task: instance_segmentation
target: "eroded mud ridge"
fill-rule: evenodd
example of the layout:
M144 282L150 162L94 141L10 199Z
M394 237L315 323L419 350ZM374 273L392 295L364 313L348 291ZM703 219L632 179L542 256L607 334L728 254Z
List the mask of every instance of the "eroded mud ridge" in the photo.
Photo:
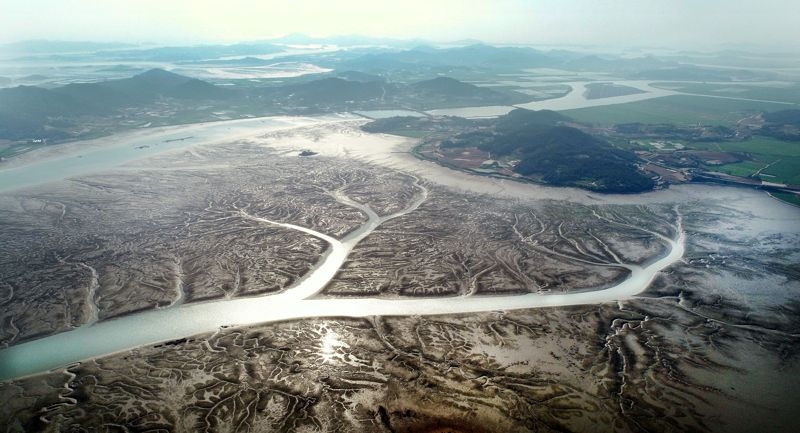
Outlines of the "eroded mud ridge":
M131 431L332 431L361 432L470 431L720 431L717 417L755 405L750 413L762 414L766 411L753 400L743 400L736 387L749 385L736 355L743 349L762 359L782 338L760 331L709 322L689 309L681 310L669 301L652 299L625 303L462 316L305 320L244 329L228 329L209 335L182 339L76 365L57 373L16 381L2 389L4 421L15 431L62 431L74 427L113 431L118 424ZM772 366L788 366L785 360Z
M192 302L274 294L294 286L323 260L332 244L314 233L342 240L352 252L344 266L320 296L437 296L566 292L607 287L625 279L633 267L666 253L663 237L675 237L675 209L670 206L587 206L551 201L527 203L457 192L421 182L412 175L335 158L280 157L253 143L239 142L230 145L204 148L151 160L147 167L127 167L113 174L91 176L0 196L0 215L5 225L0 240L8 259L0 263L3 279L2 344L9 345L146 309L175 307Z
M550 199L526 200L463 192L437 184L436 179L352 159L320 155L308 159L260 140L195 148L105 173L0 195L0 309L2 345L13 348L40 341L35 337L72 335L138 316L136 311L159 309L157 318L218 302L240 306L226 312L253 326L227 326L72 364L49 373L0 382L0 424L8 431L301 431L341 432L792 431L797 424L793 410L800 381L798 324L800 291L797 215L764 217L750 214L751 202L711 198L703 202L649 201L647 205L574 203ZM610 290L673 254L679 245L681 253L640 286L620 297L582 297ZM543 299L570 306L539 308ZM323 284L305 284L323 274ZM243 308L258 300L257 312Z
M112 174L90 176L23 192L0 195L2 261L0 265L2 300L2 344L7 345L140 310L175 306L193 301L270 294L292 286L315 265L328 246L323 240L299 231L255 221L242 215L242 211L274 220L290 222L340 238L363 224L367 218L359 209L339 203L329 191L361 182L363 190L348 193L355 199L368 200L380 192L372 204L379 211L390 212L412 188L408 176L335 161L340 166L333 170L331 161L281 158L238 142L231 149L197 150L185 155L187 167L182 169L174 160L155 161L152 168L128 168ZM213 163L232 149L256 159L236 161L235 169Z
M566 293L579 290L604 288L627 277L632 268L666 254L668 247L658 235L673 238L677 237L675 222L678 216L671 205L643 207L632 206L600 207L549 201L523 203L486 196L470 195L431 187L428 199L411 215L382 224L353 251L338 277L325 290L323 294L333 296L439 296L537 293Z

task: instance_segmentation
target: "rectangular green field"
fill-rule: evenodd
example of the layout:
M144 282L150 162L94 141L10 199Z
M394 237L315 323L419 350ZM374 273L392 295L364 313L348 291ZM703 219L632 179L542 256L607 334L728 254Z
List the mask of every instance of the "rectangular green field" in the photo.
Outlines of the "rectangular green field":
M687 148L702 150L707 150L729 152L743 152L761 155L768 155L794 157L800 157L800 142L794 142L779 140L771 137L755 136L747 140L731 142L695 142L686 144Z
M757 171L757 170L765 165L765 163L758 161L745 161L736 163L717 166L709 166L710 170L716 171L739 177L748 177Z
M763 180L796 185L800 183L800 142L794 142L784 141L768 137L756 136L748 140L737 142L699 142L687 144L687 148L691 149L742 153L747 154L748 160L737 163L708 167L710 169L738 176L748 177L766 165L772 164L761 172Z
M561 113L581 122L607 125L638 122L652 124L676 124L691 125L695 124L731 126L747 115L762 111L767 112L782 110L793 107L785 104L760 102L687 95L673 95L635 102L562 111Z
M787 157L779 159L781 160L763 171L762 172L763 175L769 175L776 176L773 178L762 176L763 180L794 185L800 185L800 157Z
M654 87L663 87L669 89L674 89L681 92L717 96L742 98L795 103L796 104L800 103L800 86L795 84L789 85L760 85L736 83L687 83L663 82L653 84Z
M736 176L744 177L748 177L754 174L760 169L768 165L770 166L760 172L760 179L770 182L781 183L793 185L800 185L800 157L785 157L781 159L776 159L767 155L755 155L753 160L743 161L738 163L728 164L717 166L709 166L708 169Z

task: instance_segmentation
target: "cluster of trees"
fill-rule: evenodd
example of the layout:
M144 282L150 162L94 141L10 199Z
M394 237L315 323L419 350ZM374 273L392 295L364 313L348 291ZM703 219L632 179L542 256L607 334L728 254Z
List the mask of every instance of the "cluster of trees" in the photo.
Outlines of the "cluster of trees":
M606 142L584 133L574 128L562 126L529 135L514 152L520 155L520 161L514 170L522 175L539 177L548 184L578 186L599 191L613 193L630 193L651 190L654 186L654 182L639 170L636 164L638 159L633 153L615 148ZM486 148L491 145L481 146Z
M92 83L76 83L50 89L31 86L20 86L12 88L0 89L0 139L21 140L33 138L45 138L56 140L70 137L63 129L73 127L81 116L109 117L119 113L123 109L135 107L146 107L166 98L191 103L202 100L229 101L234 95L231 91L200 80L190 78L158 69L154 69L130 78Z
M761 134L774 137L782 140L791 141L800 141L800 109L791 109L767 113L764 113L763 117L766 122L760 129Z
M734 139L738 133L733 129L725 126L717 125L689 126L681 126L670 124L647 124L635 122L636 123L626 123L614 125L614 131L619 134L635 138L650 137L661 139L683 140L697 142L711 142Z
M498 119L493 128L461 134L442 144L446 147L476 147L499 157L504 156L520 160L514 169L518 174L537 178L549 184L564 186L575 186L610 193L631 193L651 190L654 186L654 181L637 167L638 157L630 151L616 148L604 140L585 133L575 128L562 125L572 119L552 111L533 111L518 109Z

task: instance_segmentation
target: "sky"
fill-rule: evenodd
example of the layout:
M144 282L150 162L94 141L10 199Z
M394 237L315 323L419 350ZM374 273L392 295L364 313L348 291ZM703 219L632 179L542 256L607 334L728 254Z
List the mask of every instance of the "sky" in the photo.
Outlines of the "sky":
M294 33L322 36L355 34L408 39L419 38L440 42L468 39L477 39L492 43L625 47L640 46L692 49L759 47L785 51L800 51L800 0L400 0L389 1L338 0L103 0L0 0L0 44L31 39L107 41L122 42L152 42L164 44L190 44L258 40Z

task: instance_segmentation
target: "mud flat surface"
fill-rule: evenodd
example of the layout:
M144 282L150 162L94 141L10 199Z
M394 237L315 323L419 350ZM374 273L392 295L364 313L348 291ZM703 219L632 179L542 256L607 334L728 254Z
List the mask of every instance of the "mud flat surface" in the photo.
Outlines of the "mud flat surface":
M0 194L0 336L5 347L22 347L42 337L84 332L158 308L159 315L214 303L259 301L308 306L306 318L243 326L225 326L74 363L49 372L0 382L0 424L8 431L279 431L404 432L427 431L795 431L800 341L800 212L755 191L714 187L688 187L639 196L594 196L583 191L512 184L450 171L409 157L407 141L359 132L356 121L289 129L177 149L100 172ZM637 296L621 296L619 301L589 296L619 285L673 251L680 238L682 257L656 274ZM316 291L291 294L325 265L340 245L347 246L341 269ZM582 305L520 309L515 300L584 296ZM320 153L312 158L298 157L302 148Z

